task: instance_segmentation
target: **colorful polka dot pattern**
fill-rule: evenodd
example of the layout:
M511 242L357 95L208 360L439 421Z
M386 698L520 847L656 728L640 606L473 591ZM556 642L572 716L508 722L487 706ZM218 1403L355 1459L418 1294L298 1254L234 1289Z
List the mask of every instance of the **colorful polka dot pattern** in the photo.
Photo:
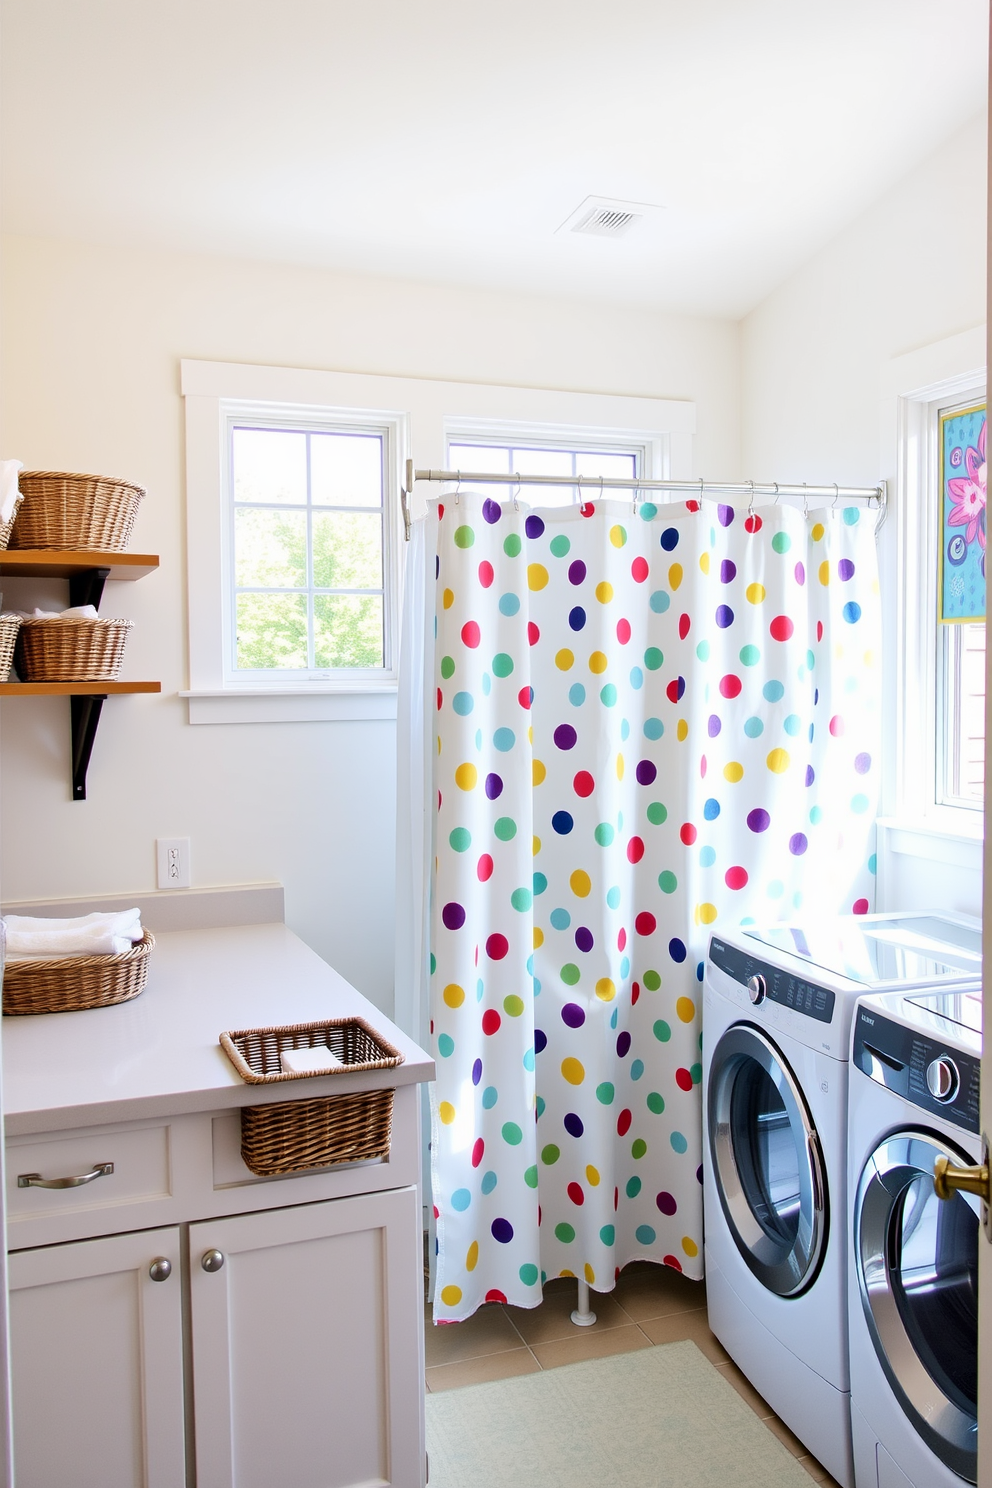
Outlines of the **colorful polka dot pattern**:
M486 1299L537 1306L545 1278L571 1274L610 1291L617 1269L636 1257L665 1262L697 1278L702 1272L700 1045L701 967L711 929L753 918L785 918L806 905L863 912L870 905L877 746L879 607L873 527L855 508L808 515L779 506L747 513L704 501L661 507L607 501L538 512L464 493L437 506L436 733L431 1029L438 1070L433 1096L433 1189L438 1235L437 1321L465 1319Z

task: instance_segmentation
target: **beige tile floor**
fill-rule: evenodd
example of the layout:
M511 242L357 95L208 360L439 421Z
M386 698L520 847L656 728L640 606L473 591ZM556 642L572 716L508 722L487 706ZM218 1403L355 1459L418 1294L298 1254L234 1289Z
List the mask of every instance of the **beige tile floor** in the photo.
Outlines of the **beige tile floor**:
M704 1287L660 1266L637 1262L624 1269L612 1294L591 1294L597 1324L581 1330L569 1321L576 1297L576 1282L564 1278L545 1285L543 1305L532 1310L488 1303L466 1322L433 1327L429 1307L426 1314L426 1377L429 1392L523 1375L574 1362L686 1339L695 1342L762 1421L786 1445L813 1480L824 1488L837 1488L835 1481L775 1414L737 1368L708 1327Z

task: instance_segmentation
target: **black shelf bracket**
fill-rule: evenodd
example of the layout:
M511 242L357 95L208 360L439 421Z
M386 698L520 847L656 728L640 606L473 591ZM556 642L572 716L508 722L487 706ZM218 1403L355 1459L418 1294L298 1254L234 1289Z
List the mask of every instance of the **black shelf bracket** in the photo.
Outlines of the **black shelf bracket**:
M68 582L70 606L75 607L91 604L98 609L101 602L105 582L111 570L105 566L80 571L70 577Z
M72 776L72 800L86 800L86 776L103 704L107 695L70 695L71 721Z

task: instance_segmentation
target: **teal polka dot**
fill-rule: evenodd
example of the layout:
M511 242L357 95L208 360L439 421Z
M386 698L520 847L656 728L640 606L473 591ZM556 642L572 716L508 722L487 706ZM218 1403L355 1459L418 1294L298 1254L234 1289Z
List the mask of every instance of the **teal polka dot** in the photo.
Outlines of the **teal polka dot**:
M710 645L709 641L704 639L697 644L696 650L697 658L702 662L708 662L710 655Z
M471 1203L471 1194L468 1189L463 1188L455 1190L452 1194L450 1202L453 1208L458 1212L463 1212L468 1209Z
M791 714L783 721L783 726L784 730L789 736L794 737L799 733L802 726L801 720L799 716L795 714Z
M532 1165L525 1170L524 1176L524 1180L528 1187L532 1189L536 1189L538 1185L538 1169L537 1165Z
M579 683L575 683L570 687L568 695L569 701L572 705L578 707L585 703L586 695L586 691L584 686Z
M615 1242L615 1226L608 1224L602 1227L599 1233L600 1239L603 1244L607 1246L612 1246Z
M454 541L456 546L462 549L467 549L474 545L475 535L473 529L467 525L462 525L455 530L454 535Z
M678 886L677 876L670 870L665 870L659 876L658 882L661 889L664 893L669 894L674 893Z
M552 539L549 546L551 554L556 557L563 557L567 555L570 550L571 545L569 540L566 536L559 534Z
M670 1143L674 1151L679 1154L683 1154L687 1151L688 1143L686 1137L681 1133L676 1131L671 1133L670 1138Z
M812 650L807 650L806 665L808 670L811 671L815 668L815 656Z
M533 876L533 892L536 897L546 891L548 882L546 877L543 873L537 872Z
M515 837L517 829L515 821L511 818L507 817L502 817L497 819L494 825L494 833L497 838L502 841L510 841Z
M498 1091L494 1086L489 1086L484 1089L482 1097L482 1107L487 1110L494 1108L498 1100Z
M437 1042L438 1051L443 1058L449 1058L454 1051L455 1044L450 1035L446 1034L439 1034Z
M668 812L666 806L660 802L650 802L646 810L646 817L649 822L654 825L661 825L667 820Z
M512 557L518 556L521 552L522 544L519 534L511 533L504 539L503 548L507 556Z
M630 676L630 682L633 689L638 690L642 687L644 678L643 673L640 667L635 666L631 669Z
M859 814L863 814L868 810L869 804L869 800L866 795L859 793L854 796L851 801L851 808L854 813Z
M537 1283L539 1276L539 1272L537 1266L529 1263L521 1266L518 1273L521 1281L524 1285L530 1287Z
M564 930L568 928L571 922L571 917L568 911L563 908L555 908L550 915L550 922L553 928L560 930Z
M542 1096L537 1096L535 1107L538 1120L542 1116L546 1107L546 1104Z
M515 1146L519 1145L522 1140L522 1130L516 1123L508 1122L502 1126L501 1133L504 1140L508 1145Z
M853 526L859 522L860 518L860 513L858 508L854 507L848 507L843 510L843 520L846 525Z
M512 729L505 727L501 727L494 732L493 739L493 743L496 749L501 752L509 752L514 747L515 741L515 735Z
M776 553L781 555L786 553L791 549L791 537L786 532L777 532L772 539L771 546Z
M625 717L621 722L620 734L621 740L625 742L629 738L630 730L630 725L628 720Z
M781 700L785 692L784 684L780 681L776 680L770 680L763 685L762 692L763 696L768 701L773 703Z
M492 670L497 677L503 678L508 676L513 672L514 666L512 658L506 653L499 653L493 658L492 665Z
M661 719L655 717L651 717L645 721L643 728L644 736L650 740L655 741L661 738L664 733L664 725Z
M606 903L610 909L615 910L619 907L621 900L621 892L619 886L613 886L607 891L606 898Z
M642 1179L636 1175L627 1180L625 1187L625 1191L628 1198L635 1198L639 1193L642 1187Z
M554 1233L557 1239L562 1243L568 1244L575 1240L575 1229L568 1223L563 1222L556 1225Z
M618 696L616 687L612 684L607 684L601 689L600 698L604 706L609 707L615 706Z
M522 1058L522 1063L525 1070L530 1073L534 1071L536 1062L535 1057L535 1050L532 1048L526 1051Z
M711 846L704 846L699 853L699 862L701 867L706 868L712 866L716 860L716 854L715 849Z
M764 727L762 720L756 716L752 716L745 721L744 728L744 732L748 738L757 738L762 734Z
M531 908L533 901L533 896L531 890L522 886L512 892L510 898L512 907L521 912L525 912Z
M483 1195L487 1196L494 1191L497 1186L498 1180L497 1175L494 1171L490 1170L483 1175L480 1186Z
M639 1225L635 1231L635 1237L639 1244L646 1246L654 1245L657 1237L655 1229L649 1225Z
M632 1081L638 1081L643 1075L645 1067L643 1061L639 1059L635 1059L632 1063L630 1069L630 1077Z
M869 873L876 876L877 870L877 855L874 853L869 856L867 865Z
M690 1068L690 1074L694 1084L698 1084L701 1082L702 1074L702 1067L700 1063L694 1063Z
M659 670L664 663L664 654L659 648L651 647L646 650L644 657L644 663L648 670L653 671Z
M456 714L460 716L467 716L473 711L474 705L474 700L471 693L464 691L460 691L454 695L452 702L452 706Z
M655 1037L662 1043L667 1043L671 1038L671 1029L669 1024L663 1020L657 1020L653 1026L653 1032Z
M613 827L608 823L600 823L595 829L594 836L598 845L606 847L612 843L615 835Z
M505 593L500 598L498 605L500 613L507 617L511 617L517 614L520 608L520 601L517 595L512 593Z
M662 1114L665 1109L665 1101L661 1094L657 1092L651 1092L646 1099L646 1104L649 1110L654 1114Z
M812 825L818 825L822 818L823 813L822 808L818 806L814 806L809 813L809 820Z
M756 665L760 659L760 652L759 648L753 645L746 645L740 649L739 657L741 664L748 667Z
M784 886L782 882L778 880L774 880L768 883L767 890L768 897L775 899L781 898L784 892Z
M459 827L452 830L449 836L449 844L453 850L460 853L466 851L471 845L471 834L469 830L463 827Z
M658 590L651 594L649 602L651 610L655 613L661 614L665 613L669 609L671 601L667 592Z
M433 975L436 971L436 956L431 952L430 959L430 974Z
M640 515L643 520L648 521L652 520L657 514L658 507L653 502L645 502L639 509Z

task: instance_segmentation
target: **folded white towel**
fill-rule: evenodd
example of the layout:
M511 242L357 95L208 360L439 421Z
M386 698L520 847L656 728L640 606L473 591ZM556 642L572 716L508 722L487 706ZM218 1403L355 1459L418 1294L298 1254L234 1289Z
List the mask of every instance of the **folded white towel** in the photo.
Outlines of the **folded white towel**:
M18 493L18 475L23 466L23 462L16 460L1 460L0 465L0 523L7 523L13 513Z
M81 618L86 619L99 619L97 608L91 604L70 607L62 611L50 611L36 608L32 611L17 612L22 619L43 619L56 620Z
M86 916L67 918L54 918L8 915L4 921L8 960L43 959L74 955L122 954L143 937L139 908L111 913L92 913Z
M302 1049L282 1050L280 1055L282 1073L317 1074L344 1067L343 1063L327 1048L322 1046Z

